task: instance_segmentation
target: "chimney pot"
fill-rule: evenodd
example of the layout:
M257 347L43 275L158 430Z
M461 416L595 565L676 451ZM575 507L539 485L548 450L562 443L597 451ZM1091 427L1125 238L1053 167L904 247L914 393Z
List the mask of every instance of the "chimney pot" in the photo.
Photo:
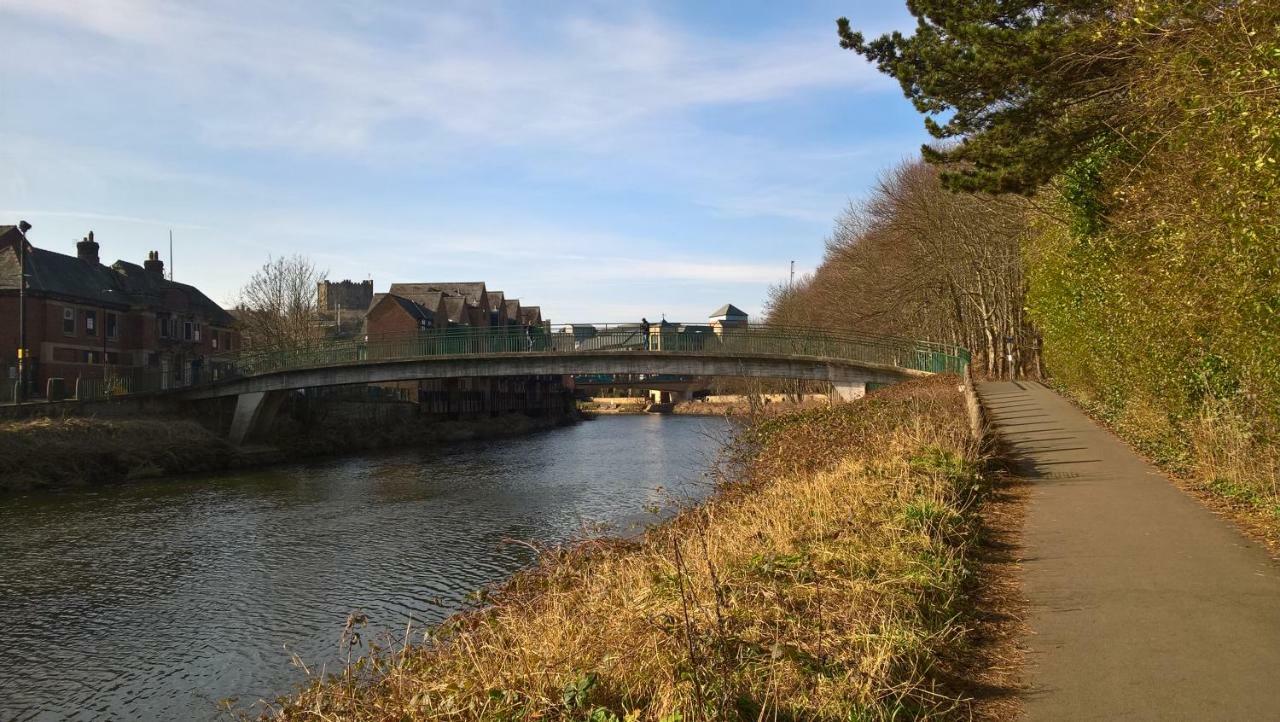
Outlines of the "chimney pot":
M157 276L162 279L164 278L164 265L162 260L160 260L158 251L149 251L147 260L144 263L144 270L150 274Z
M99 262L99 244L94 241L94 235L91 230L84 239L76 244L77 252L77 256L80 260L97 265Z

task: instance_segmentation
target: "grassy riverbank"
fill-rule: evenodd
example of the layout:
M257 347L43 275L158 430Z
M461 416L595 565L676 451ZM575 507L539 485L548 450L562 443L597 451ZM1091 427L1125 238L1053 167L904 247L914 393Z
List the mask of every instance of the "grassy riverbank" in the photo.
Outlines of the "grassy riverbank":
M377 649L340 674L313 684L269 708L264 717L284 720L573 719L605 720L804 719L808 720L969 719L974 710L962 672L973 642L975 552L981 529L978 515L985 489L955 378L939 378L902 385L851 404L762 419L738 436L733 476L713 499L634 541L595 541L548 552L539 565L486 596L486 606L413 638L411 646Z
M90 485L226 468L233 462L234 453L230 446L195 421L175 418L143 419L45 418L0 423L0 492L36 488Z
M522 436L576 421L576 416L531 417L513 412L497 416L449 420L414 417L403 419L356 419L337 416L307 423L282 418L270 435L251 449L238 449L196 421L184 418L127 419L84 417L44 418L0 423L0 493L34 489L85 486L271 464L297 459L308 459L386 449L444 445L464 441Z

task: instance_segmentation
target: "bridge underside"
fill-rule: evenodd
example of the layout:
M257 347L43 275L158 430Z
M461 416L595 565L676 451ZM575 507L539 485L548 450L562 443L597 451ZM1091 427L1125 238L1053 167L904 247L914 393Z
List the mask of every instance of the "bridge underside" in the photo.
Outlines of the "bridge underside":
M232 442L241 443L266 421L283 392L306 388L348 385L360 385L447 378L600 374L662 374L692 376L779 378L830 382L837 397L847 401L864 395L867 382L887 384L929 374L891 366L817 357L754 355L716 356L676 352L565 352L500 354L481 356L435 356L410 360L372 361L308 369L287 370L227 381L215 385L185 390L178 395L185 401L238 396L231 437Z

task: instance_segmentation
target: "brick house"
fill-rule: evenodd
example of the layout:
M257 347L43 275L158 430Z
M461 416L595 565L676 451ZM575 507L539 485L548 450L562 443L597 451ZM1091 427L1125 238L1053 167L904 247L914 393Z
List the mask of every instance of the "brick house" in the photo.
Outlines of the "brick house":
M438 319L443 318L442 306L443 302L443 294L435 294L434 305L428 305L432 299L424 299L428 303L422 303L393 294L376 294L365 316L366 334L377 336L411 333L436 328Z
M451 324L481 327L489 326L493 308L484 282L438 282L434 283L392 283L388 293L421 302L431 294L442 293L447 298L456 298L461 301L450 301L448 316ZM461 309L468 306L470 310Z
M164 265L155 251L140 265L120 260L108 267L99 261L99 246L91 233L76 245L76 255L65 255L26 244L26 344L29 354L29 392L42 395L50 378L63 378L71 389L77 380L146 375L156 379L162 387L184 385L217 372L241 344L232 316L194 287L164 278ZM15 226L0 226L0 369L6 381L16 380L19 339L19 248L24 238Z

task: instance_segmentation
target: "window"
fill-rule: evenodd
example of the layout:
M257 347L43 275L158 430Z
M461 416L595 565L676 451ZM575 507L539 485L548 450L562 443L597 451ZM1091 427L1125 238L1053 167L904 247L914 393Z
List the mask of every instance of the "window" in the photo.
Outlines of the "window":
M158 334L160 338L170 338L170 333L169 318L166 316L157 316L157 324Z
M194 323L194 334L193 339L196 343L201 341L201 327L199 323Z
M219 346L219 335L216 330L210 333L211 344L213 350L218 350Z
M232 350L232 335L229 331L224 334L224 344L225 350L230 351Z
M74 309L68 307L63 309L63 319L62 328L64 335L75 335L75 313Z
M183 321L183 334L182 338L187 341L191 341L193 337L193 325L191 321Z
M84 311L85 329L85 335L90 336L97 336L96 321L96 311Z
M113 339L117 338L118 332L118 314L107 312L109 313L105 313L105 321L107 338Z

